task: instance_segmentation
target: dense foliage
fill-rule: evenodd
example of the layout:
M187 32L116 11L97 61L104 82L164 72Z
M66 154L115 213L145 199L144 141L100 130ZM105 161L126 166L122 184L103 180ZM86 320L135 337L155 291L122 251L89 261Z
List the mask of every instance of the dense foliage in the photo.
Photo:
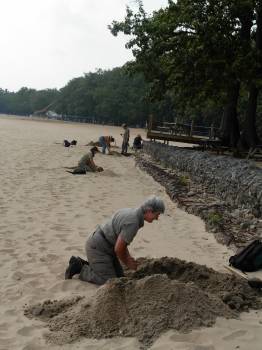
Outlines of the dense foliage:
M44 90L38 91L33 89L23 88L16 93L5 90L0 90L0 113L23 115L32 115L30 114L42 115L49 109L54 111L66 119L75 120L84 120L99 123L103 123L119 125L126 121L130 125L134 125L144 126L150 113L156 113L159 118L169 120L173 119L173 112L168 98L156 103L150 102L148 98L149 84L146 83L142 73L137 73L130 76L126 71L126 66L105 71L99 70L71 80L66 86L59 90Z
M57 109L58 113L64 113L69 115L86 116L93 117L96 121L114 124L120 124L127 121L134 126L135 124L144 125L149 107L145 100L145 96L147 92L147 85L144 80L142 74L137 74L130 78L125 72L125 68L116 68L108 71L99 70L95 73L89 73L82 77L74 79L68 83L65 87L61 89L61 93Z
M45 107L57 99L59 94L58 90L52 89L40 90L38 91L34 89L30 89L23 87L17 92L10 92L7 90L0 89L0 113L8 114L27 115L31 115L34 111L39 110Z
M129 67L131 71L142 71L145 75L146 80L152 84L151 95L153 99L160 99L165 97L167 93L171 96L173 103L180 115L195 115L207 109L217 111L223 109L223 119L221 114L221 137L226 145L236 146L241 141L249 146L259 142L256 129L257 101L262 81L262 0L181 0L173 1L169 0L169 6L150 15L146 15L141 1L138 1L140 7L136 13L127 7L126 18L121 22L114 21L110 27L112 34L116 35L120 32L131 36L127 45L133 52L135 60ZM244 98L248 94L248 101L240 106L241 93Z

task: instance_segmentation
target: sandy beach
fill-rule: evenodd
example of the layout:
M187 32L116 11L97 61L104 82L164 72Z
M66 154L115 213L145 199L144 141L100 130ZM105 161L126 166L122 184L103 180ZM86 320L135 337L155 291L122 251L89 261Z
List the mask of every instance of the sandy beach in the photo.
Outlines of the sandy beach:
M157 223L147 224L140 231L130 247L131 253L136 257L160 258L165 256L175 257L207 266L221 272L226 272L223 267L232 253L227 247L218 244L211 233L206 232L204 224L199 218L179 210L166 194L164 189L149 176L137 168L133 157L121 157L96 154L95 163L104 168L104 172L88 174L83 176L73 176L65 171L64 167L74 166L87 150L86 144L102 135L111 135L116 138L117 145L121 145L121 128L98 125L29 120L2 116L0 122L1 155L0 160L1 187L0 198L1 221L0 226L1 244L0 249L1 281L0 290L1 310L0 333L0 349L7 350L90 349L139 349L138 339L120 337L99 340L83 338L73 344L59 346L47 344L44 337L48 327L43 322L25 317L23 311L25 306L47 300L58 300L75 296L92 296L97 292L97 286L74 279L64 281L64 272L71 255L84 256L84 244L89 233L119 208L139 206L147 196L154 194L164 198L166 210ZM243 313L239 319L229 319L219 318L213 327L198 329L186 334L170 330L164 334L152 345L151 349L204 350L261 349L262 337L261 329L262 319L262 311L252 311L248 313ZM64 148L61 143L65 139L79 141L76 147ZM139 133L145 138L145 130L131 129L131 141Z

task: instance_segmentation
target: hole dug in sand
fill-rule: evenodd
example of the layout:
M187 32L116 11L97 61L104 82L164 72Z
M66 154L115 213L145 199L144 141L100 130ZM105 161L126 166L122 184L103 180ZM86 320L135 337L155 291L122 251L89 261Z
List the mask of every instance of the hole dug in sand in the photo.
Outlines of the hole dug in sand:
M229 318L236 318L241 311L246 311L250 308L256 309L262 306L259 296L259 292L250 288L246 282L232 275L220 273L206 267L172 258L162 258L160 259L140 259L140 266L138 271L125 278L113 279L98 289L95 295L89 299L84 297L63 301L46 302L33 306L26 307L25 314L29 317L38 317L48 322L50 332L46 335L48 342L56 344L63 344L76 341L81 337L96 338L110 338L115 336L132 337L137 337L141 343L141 347L148 348L160 334L170 329L174 329L183 332L188 332L194 328L212 326L218 316Z

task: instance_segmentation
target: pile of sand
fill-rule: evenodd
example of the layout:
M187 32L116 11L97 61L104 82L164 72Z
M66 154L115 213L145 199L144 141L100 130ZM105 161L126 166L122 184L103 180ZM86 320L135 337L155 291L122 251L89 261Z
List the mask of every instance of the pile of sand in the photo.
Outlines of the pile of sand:
M257 291L251 289L246 282L228 274L219 273L204 266L171 258L161 258L141 261L141 266L137 272L125 278L111 280L98 290L93 299L81 298L76 298L64 301L47 301L40 305L26 307L25 314L30 317L38 317L47 321L50 331L47 335L47 340L58 345L78 340L81 337L98 338L105 338L117 336L137 337L144 348L150 346L159 335L169 329L175 329L184 332L203 326L212 326L218 316L229 318L237 317L240 311L262 307Z

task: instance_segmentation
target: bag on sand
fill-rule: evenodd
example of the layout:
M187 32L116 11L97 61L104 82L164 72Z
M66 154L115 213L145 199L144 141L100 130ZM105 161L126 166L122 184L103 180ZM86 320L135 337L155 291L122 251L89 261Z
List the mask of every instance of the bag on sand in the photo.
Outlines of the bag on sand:
M249 272L256 271L262 268L262 242L259 240L254 240L235 255L230 257L229 260L229 264L234 267L243 271Z
M67 140L65 140L63 141L64 147L70 147L71 143Z

